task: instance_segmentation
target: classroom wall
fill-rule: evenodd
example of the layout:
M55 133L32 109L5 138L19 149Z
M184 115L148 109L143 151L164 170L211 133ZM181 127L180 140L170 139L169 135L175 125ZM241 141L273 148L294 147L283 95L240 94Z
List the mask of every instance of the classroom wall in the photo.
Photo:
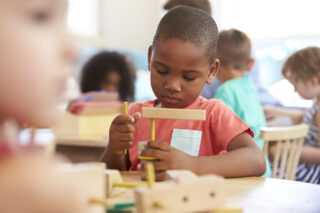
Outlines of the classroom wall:
M109 47L114 47L122 49L139 50L146 50L151 43L158 23L161 17L161 13L160 6L161 8L160 0L103 0L101 6L102 12L101 14L102 32Z

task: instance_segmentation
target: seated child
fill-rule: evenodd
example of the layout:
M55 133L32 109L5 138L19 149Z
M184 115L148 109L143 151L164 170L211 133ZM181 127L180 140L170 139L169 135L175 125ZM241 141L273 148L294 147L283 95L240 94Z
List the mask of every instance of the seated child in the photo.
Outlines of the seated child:
M320 119L320 47L310 47L301 50L295 53L287 59L283 67L282 72L285 78L293 84L296 92L303 98L311 100L315 100L313 107L306 111L301 122L309 125L309 133L305 139L300 158L300 162L297 169L295 180L307 182L316 184L320 184L320 141L319 137Z
M245 75L246 72L251 70L254 64L254 60L251 56L251 43L249 37L244 33L235 29L220 31L217 48L217 57L220 61L220 68L217 74L217 79L223 84L216 90L215 98L221 100L237 114L254 132L254 139L262 151L263 147L264 141L259 138L260 132L260 128L266 126L266 122L259 98L258 92L251 78ZM271 171L268 159L266 159L267 166L267 170L264 177L271 177Z
M42 212L51 213L74 213L85 212L83 202L78 197L82 195L77 192L73 183L66 180L56 169L56 165L54 160L38 155L33 148L20 147L14 125L9 124L18 122L27 123L33 126L49 126L55 119L56 106L60 101L64 89L68 73L66 69L70 66L75 56L74 49L64 31L65 27L63 19L67 4L65 0L58 1L44 0L40 1L0 0L0 98L1 102L0 107L0 213L38 213Z
M135 91L134 87L135 75L135 69L133 63L130 61L131 59L127 57L116 52L101 52L91 58L84 66L82 72L80 87L81 87L81 92L84 93L103 90L109 92L118 92L121 101L133 101Z
M148 59L148 64L151 74L151 85L157 99L141 103L132 104L129 108L129 115L120 115L115 118L110 128L110 134L109 143L101 160L107 163L108 168L123 170L137 170L139 163L137 146L139 141L146 141L150 140L150 119L141 118L141 107L149 107L191 109L197 109L206 110L206 121L193 121L156 119L156 141L149 141L147 145L148 149L142 151L139 155L146 157L153 157L159 160L153 163L156 171L157 169L156 180L163 180L165 176L165 171L171 169L187 169L199 175L204 174L217 174L226 177L259 176L265 173L265 162L262 152L253 140L253 133L247 125L224 104L218 100L207 100L201 97L200 94L205 84L212 82L219 67L219 61L215 57L218 35L218 30L215 22L209 14L198 9L187 7L178 7L168 12L162 19L159 24L152 44L149 48ZM194 157L173 147L179 146L178 135L183 135L187 143L192 143L192 147L197 148L197 153ZM125 155L124 149L130 149Z

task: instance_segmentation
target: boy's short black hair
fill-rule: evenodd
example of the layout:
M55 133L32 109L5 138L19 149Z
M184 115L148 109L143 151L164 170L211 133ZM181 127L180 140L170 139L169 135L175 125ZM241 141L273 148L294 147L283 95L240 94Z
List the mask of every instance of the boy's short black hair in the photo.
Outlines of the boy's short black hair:
M168 0L168 2L164 5L164 9L169 10L170 10L178 6L187 6L197 8L205 11L211 15L212 11L211 10L211 6L209 1L207 0Z
M162 18L158 26L153 42L153 48L156 47L158 41L163 40L174 39L178 39L184 42L189 42L193 44L198 47L205 48L207 49L207 56L210 63L214 61L216 52L218 36L218 29L216 24L213 18L207 13L199 9L188 7L183 6L171 10Z
M131 66L130 62L126 57L126 56L119 53L115 52L102 51L97 54L88 60L82 69L80 86L83 93L101 90L100 86L106 75L112 71L120 74L121 80L119 91L119 97L121 101L134 101L135 86L134 88L135 74L135 68Z

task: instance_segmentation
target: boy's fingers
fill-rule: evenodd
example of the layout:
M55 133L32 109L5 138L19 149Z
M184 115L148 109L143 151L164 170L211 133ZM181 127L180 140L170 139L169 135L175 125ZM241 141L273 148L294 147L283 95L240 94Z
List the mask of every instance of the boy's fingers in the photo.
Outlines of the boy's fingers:
M141 118L141 113L139 112L135 112L132 116L134 120L133 125L135 125Z
M161 150L166 151L170 151L172 147L166 143L161 141L150 141L147 143L147 147L148 147Z
M133 133L135 129L133 125L131 124L126 123L124 124L119 124L117 130L119 133Z
M160 160L164 160L166 155L164 154L167 153L160 150L152 149L146 149L141 151L141 156L148 157L152 157Z
M163 161L157 161L153 162L154 169L157 171L168 170L170 169L167 164Z
M127 133L118 133L116 139L117 137L117 141L128 142L133 140L133 134Z
M132 145L132 142L122 142L120 141L112 145L112 149L115 153L120 152L122 153L125 149L129 149Z
M113 121L113 123L119 125L119 124L123 124L127 123L132 124L134 121L133 117L128 115L126 115L120 114L122 115L118 115Z
M122 150L130 148L132 146L132 142L127 142L119 141L116 145L116 149L118 150Z

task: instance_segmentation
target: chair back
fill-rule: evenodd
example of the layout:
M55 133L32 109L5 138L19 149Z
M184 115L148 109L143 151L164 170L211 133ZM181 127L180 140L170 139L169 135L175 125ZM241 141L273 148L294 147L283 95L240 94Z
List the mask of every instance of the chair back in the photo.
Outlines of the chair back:
M263 152L265 156L268 152L270 145L275 147L273 155L274 156L273 161L272 178L286 179L290 180L294 180L295 175L300 156L304 138L308 133L309 126L305 124L298 125L285 127L265 127L260 129L260 137L264 142Z

